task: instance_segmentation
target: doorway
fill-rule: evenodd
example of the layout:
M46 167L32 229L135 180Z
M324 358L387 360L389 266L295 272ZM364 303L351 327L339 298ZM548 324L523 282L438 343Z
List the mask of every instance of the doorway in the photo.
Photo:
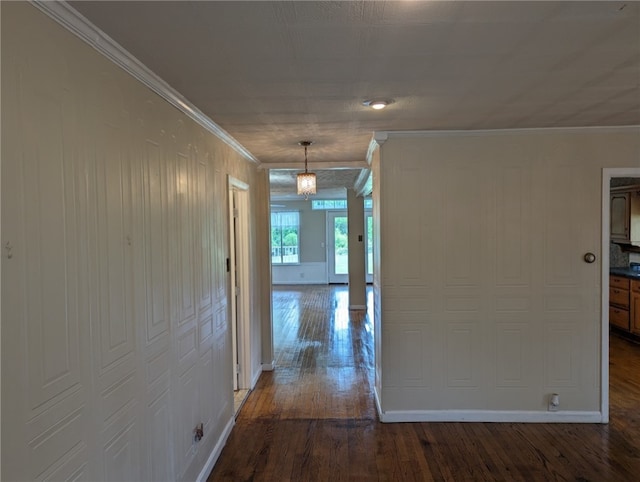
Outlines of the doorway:
M609 347L609 280L611 261L610 239L611 233L611 200L610 196L612 180L618 178L640 178L640 168L603 168L602 185L602 247L601 300L602 312L601 339L602 343L601 348L601 374L601 414L603 423L608 423L610 410L609 401L609 362L610 358Z
M366 282L368 284L373 284L373 270L374 266L373 261L373 216L371 211L365 211L365 264L366 272L365 270Z
M228 185L229 193L229 250L230 294L232 345L232 375L234 395L234 405L236 413L244 401L250 389L251 377L250 311L251 288L249 266L249 185L230 176Z
M347 211L329 211L327 214L327 251L328 283L333 284L348 283L348 216ZM373 280L373 218L371 210L365 210L365 230L364 234L365 252L366 283L372 284Z
M327 234L328 282L331 284L337 283L348 284L348 218L347 211L333 211L327 213Z

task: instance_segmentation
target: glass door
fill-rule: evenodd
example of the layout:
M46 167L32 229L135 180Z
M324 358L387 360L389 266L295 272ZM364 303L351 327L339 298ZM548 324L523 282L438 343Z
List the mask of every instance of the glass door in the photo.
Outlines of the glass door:
M328 263L328 279L329 283L348 283L348 219L346 211L327 212L328 251L327 249Z
M370 211L366 211L365 214L365 250L366 282L368 283L373 283L373 217Z

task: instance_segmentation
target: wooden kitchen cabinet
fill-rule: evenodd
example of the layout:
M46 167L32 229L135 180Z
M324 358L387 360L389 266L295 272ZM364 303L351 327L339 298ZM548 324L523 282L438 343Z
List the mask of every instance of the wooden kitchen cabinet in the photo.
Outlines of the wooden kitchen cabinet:
M636 334L640 334L640 281L633 280L631 281L630 302L630 331Z
M610 190L610 236L612 243L631 244L640 246L640 185L618 187Z
M612 241L628 241L629 237L630 210L630 192L613 193L612 191L610 199L610 235Z
M630 305L631 301L630 294L630 285L631 281L627 278L611 275L609 285L609 323L626 331L630 331ZM640 292L639 290L638 314L640 317Z

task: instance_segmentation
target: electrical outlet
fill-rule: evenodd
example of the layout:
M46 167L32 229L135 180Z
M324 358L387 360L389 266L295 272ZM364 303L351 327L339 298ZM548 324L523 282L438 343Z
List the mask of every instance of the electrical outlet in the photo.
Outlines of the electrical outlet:
M552 411L554 412L559 410L560 400L559 396L557 393L553 393L549 395L548 406L548 411Z

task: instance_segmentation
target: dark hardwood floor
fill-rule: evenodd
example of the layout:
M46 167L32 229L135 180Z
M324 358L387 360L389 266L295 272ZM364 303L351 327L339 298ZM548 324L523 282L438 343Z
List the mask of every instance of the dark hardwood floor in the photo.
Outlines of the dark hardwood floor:
M347 288L342 286L276 286L273 297L276 371L263 374L241 411L231 435L208 481L338 481L342 480L417 481L439 480L454 481L640 481L640 346L615 336L611 336L610 379L610 424L427 423L382 424L378 421L373 400L373 329L370 314L349 312Z

